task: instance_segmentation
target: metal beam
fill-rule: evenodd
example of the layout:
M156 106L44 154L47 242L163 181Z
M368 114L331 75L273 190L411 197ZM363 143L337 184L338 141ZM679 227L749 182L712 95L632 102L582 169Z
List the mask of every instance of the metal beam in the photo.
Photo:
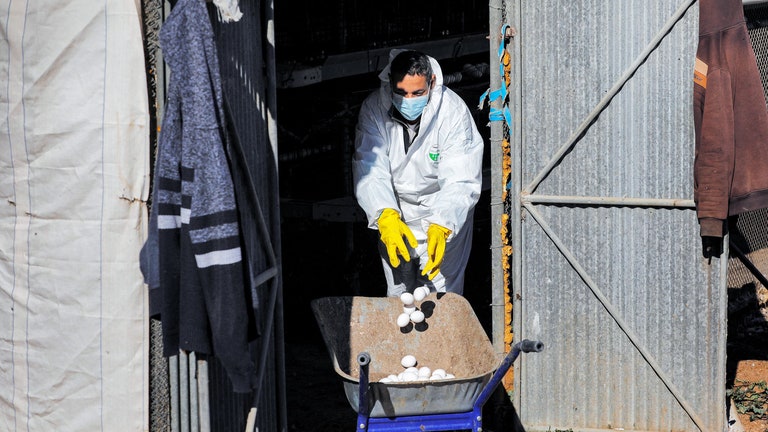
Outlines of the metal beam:
M695 205L694 201L689 199L673 199L620 197L571 196L528 194L523 194L519 197L523 203L547 204L560 205L575 205L613 207L665 207L694 209Z
M392 49L401 48L415 49L427 53L438 60L447 59L488 52L489 48L488 34L484 33L472 33L444 39L420 42L401 46L393 46L368 50L329 55L322 64L313 66L297 64L283 64L279 66L277 84L278 88L296 88L318 83L327 80L366 74L381 71L389 63L389 53Z

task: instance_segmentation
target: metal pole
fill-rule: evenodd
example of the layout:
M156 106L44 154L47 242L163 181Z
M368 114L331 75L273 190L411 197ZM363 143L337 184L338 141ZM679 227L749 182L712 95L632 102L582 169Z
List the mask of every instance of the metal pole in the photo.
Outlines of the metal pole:
M572 196L550 195L522 194L520 198L521 203L570 205L593 206L639 207L659 207L682 208L695 209L695 204L693 200L687 199L678 199L617 197Z
M502 218L505 208L502 196L505 185L503 184L502 161L503 124L497 121L490 123L491 177L491 196L490 200L491 212L491 243L492 305L492 341L497 353L504 353L505 303L502 258ZM497 54L500 43L499 30L502 26L502 0L490 0L489 9L490 49L490 87L493 91L503 85L500 70L500 62ZM500 109L504 101L491 101L491 108Z
M525 336L522 330L522 320L524 303L521 301L523 292L522 279L522 212L520 195L522 183L522 139L521 96L520 91L522 80L521 46L520 37L524 36L524 30L521 26L521 20L520 13L522 0L509 0L505 5L505 13L518 36L512 39L508 48L511 56L512 68L510 75L511 80L509 102L513 120L513 129L510 133L510 154L512 162L511 184L510 232L512 239L512 259L510 265L510 293L513 305L512 327L518 338ZM514 364L514 379L517 387L522 381L520 364ZM515 391L513 395L513 404L521 409L521 391ZM520 415L523 419L524 412L520 411Z
M189 428L191 432L209 432L200 429L200 423L199 423L201 408L203 408L203 411L208 411L208 406L202 407L199 401L199 391L197 377L197 367L196 352L190 352L186 358L188 375L189 394Z
M196 363L197 372L196 376L198 393L198 411L200 430L202 432L208 432L211 430L210 421L210 398L209 385L208 362L203 359L199 359Z
M275 198L270 215L272 218L271 229L272 246L274 250L273 262L277 269L277 274L273 289L277 290L274 307L274 330L275 362L278 416L280 431L284 432L288 430L287 410L287 391L285 381L285 336L284 323L282 267L281 258L282 252L279 202L279 186L277 181L279 177L277 119L276 121L277 105L277 79L275 49L275 29L274 0L266 2L263 10L267 42L264 48L266 52L266 96L268 108L267 118L268 134L272 149L274 168L274 178L275 184L273 189Z

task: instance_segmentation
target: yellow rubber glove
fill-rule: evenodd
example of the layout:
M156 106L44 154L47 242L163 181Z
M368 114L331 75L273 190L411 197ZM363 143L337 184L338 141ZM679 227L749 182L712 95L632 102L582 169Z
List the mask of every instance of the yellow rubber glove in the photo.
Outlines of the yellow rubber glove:
M399 267L400 261L397 254L401 255L406 262L410 262L410 254L403 240L404 235L412 249L417 246L417 240L406 224L402 221L398 212L393 209L388 208L383 211L379 217L378 222L380 237L386 248L392 267Z
M427 275L429 280L431 280L439 273L441 264L443 260L446 244L446 240L452 231L434 223L429 226L427 233L427 252L428 260L421 274L423 275Z

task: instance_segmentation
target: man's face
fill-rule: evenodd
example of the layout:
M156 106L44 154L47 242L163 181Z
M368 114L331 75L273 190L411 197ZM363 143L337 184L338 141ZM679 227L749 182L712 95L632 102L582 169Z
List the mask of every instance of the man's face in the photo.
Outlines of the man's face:
M403 80L397 83L395 89L393 90L394 94L402 96L405 98L410 98L422 96L428 94L430 87L430 82L433 80L421 75L406 75Z

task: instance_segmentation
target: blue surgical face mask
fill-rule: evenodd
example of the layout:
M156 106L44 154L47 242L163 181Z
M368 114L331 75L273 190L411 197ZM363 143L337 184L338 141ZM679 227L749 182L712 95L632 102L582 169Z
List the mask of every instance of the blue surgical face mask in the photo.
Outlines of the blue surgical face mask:
M393 94L393 105L403 116L405 118L410 121L416 120L422 113L422 112L429 100L429 93L422 96L406 98L401 95Z

